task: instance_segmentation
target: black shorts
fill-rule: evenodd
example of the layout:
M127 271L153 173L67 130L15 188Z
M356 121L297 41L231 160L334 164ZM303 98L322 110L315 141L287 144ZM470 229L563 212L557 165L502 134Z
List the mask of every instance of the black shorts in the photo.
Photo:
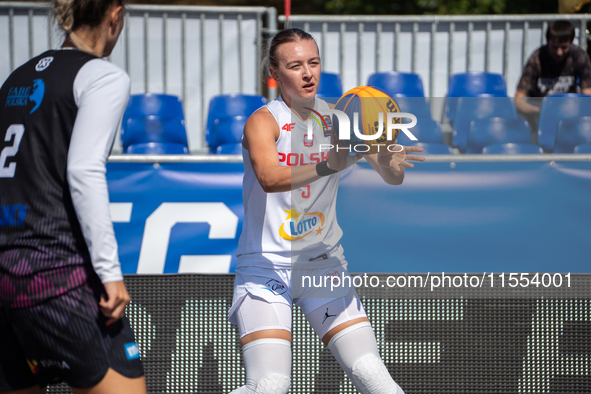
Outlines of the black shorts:
M0 308L0 391L6 391L24 389L37 385L44 386L62 381L75 388L88 388L100 383L109 367L126 377L135 378L143 376L143 368L139 356L139 350L126 317L106 327L106 319L98 309L98 301L89 289L84 286L34 307L18 309Z

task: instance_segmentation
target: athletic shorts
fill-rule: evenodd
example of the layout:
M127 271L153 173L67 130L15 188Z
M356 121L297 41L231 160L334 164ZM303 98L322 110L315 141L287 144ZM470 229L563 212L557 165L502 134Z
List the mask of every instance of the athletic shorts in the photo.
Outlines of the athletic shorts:
M350 276L347 270L342 264L316 269L278 269L258 267L240 267L236 268L236 274L232 307L229 312L229 321L233 324L237 324L235 313L247 294L270 303L282 303L290 306L295 305L302 308L302 312L306 315L336 299L343 298L356 298L357 294L351 283Z
M75 388L88 388L96 385L102 380L109 368L129 378L138 378L144 374L138 348L127 318L123 318L107 327L105 318L98 308L98 301L89 288L84 286L33 307L18 309L0 308L0 340L2 344L0 355L0 391L6 391L23 389L38 385L43 387L49 384L64 382Z

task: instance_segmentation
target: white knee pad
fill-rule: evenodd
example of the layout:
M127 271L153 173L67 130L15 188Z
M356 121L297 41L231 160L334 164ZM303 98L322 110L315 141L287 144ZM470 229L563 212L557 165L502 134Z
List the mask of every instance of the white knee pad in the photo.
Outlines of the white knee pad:
M404 392L392 378L386 367L380 357L375 338L371 325L367 322L363 322L349 327L336 334L327 345L336 359L360 392L363 394L404 394Z
M269 374L258 382L256 389L255 394L287 394L290 386L290 379L288 376L277 374Z
M393 381L386 367L380 358L372 354L367 354L353 363L351 374L351 378L359 390L363 393L398 394L403 394L402 390L397 383Z

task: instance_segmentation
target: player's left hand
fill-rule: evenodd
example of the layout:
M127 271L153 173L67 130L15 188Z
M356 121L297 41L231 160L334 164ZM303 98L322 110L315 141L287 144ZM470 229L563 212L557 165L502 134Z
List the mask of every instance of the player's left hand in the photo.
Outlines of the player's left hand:
M422 152L424 148L416 146L410 146L396 145L393 149L395 148L396 152L390 152L388 149L380 150L377 155L377 159L378 163L381 167L390 168L398 172L403 171L402 167L409 168L413 168L414 164L408 162L411 161L425 161L424 157L408 153L418 152Z
M123 317L125 313L125 308L131 299L127 291L123 281L116 281L114 282L109 282L104 284L106 295L101 295L101 299L99 305L101 311L108 319L106 325L108 326Z

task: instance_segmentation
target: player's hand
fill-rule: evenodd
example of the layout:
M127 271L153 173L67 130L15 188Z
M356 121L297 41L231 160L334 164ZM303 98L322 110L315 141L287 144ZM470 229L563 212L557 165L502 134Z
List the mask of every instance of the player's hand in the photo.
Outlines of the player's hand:
M116 281L114 282L109 282L104 284L106 295L101 295L101 299L99 305L101 311L108 319L106 325L108 326L123 317L125 313L125 308L131 299L127 291L123 281Z
M387 149L378 151L377 158L378 163L381 167L390 168L397 172L403 171L402 167L409 168L413 168L414 164L408 162L411 161L425 161L424 157L408 153L418 152L422 152L424 148L416 146L409 146L397 145L391 148L397 152L391 152Z
M339 142L338 138L336 138L334 131L331 134L331 145L334 147L329 151L328 164L327 162L329 168L339 172L345 170L347 167L350 154L349 150L344 145ZM337 151L337 146L339 147Z

